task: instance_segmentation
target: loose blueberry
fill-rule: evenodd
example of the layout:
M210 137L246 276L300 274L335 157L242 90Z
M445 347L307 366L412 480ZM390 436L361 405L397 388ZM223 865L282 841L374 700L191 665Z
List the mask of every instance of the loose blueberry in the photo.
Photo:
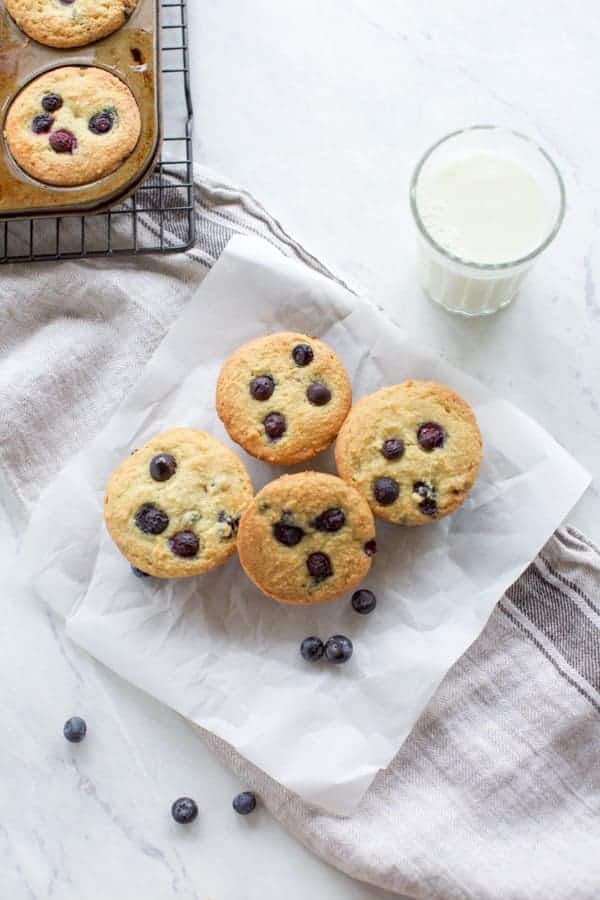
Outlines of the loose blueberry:
M134 575L139 578L145 578L150 577L149 574L136 567L132 565L131 570Z
M350 639L342 635L334 635L327 640L325 644L325 656L328 661L337 664L345 663L351 658L353 651L353 645Z
M275 382L271 375L262 375L254 378L250 385L250 392L253 398L258 401L263 402L271 398L275 388Z
M173 554L182 558L192 558L198 555L200 543L196 534L190 531L181 531L172 536L169 540L169 546Z
M373 487L373 492L376 502L380 505L385 506L393 504L398 498L400 490L398 482L391 478L387 477L382 477L375 480Z
M392 438L394 439L389 439L383 442L381 449L381 453L386 459L391 460L397 459L402 457L405 450L405 446L402 439Z
M311 554L307 559L307 568L309 573L315 580L319 582L329 577L333 574L333 571L330 558L325 554L321 552L317 552Z
M192 798L186 797L180 797L174 801L171 807L171 813L174 820L180 824L189 824L197 818L198 812L198 808L196 803Z
M351 602L353 608L358 614L365 615L371 613L376 608L377 602L375 594L371 591L367 589L360 589L353 594Z
M313 525L316 530L329 533L337 532L345 525L346 519L345 513L340 508L329 508L322 513L314 520Z
M329 403L331 399L331 392L323 383L312 383L308 388L306 392L307 397L310 403L316 406L323 406Z
M62 107L63 103L62 97L56 94L50 93L43 96L41 101L41 105L43 109L47 112L54 112L58 110Z
M256 798L253 792L245 791L235 797L232 802L233 809L240 815L247 815L253 812L256 807Z
M375 539L371 539L364 544L364 551L367 556L372 557L377 553L377 544Z
M304 534L302 528L284 523L280 521L273 525L273 535L278 542L288 547L296 546L301 541Z
M300 653L304 659L311 662L318 661L324 655L325 647L323 641L319 638L315 636L310 636L303 640L300 646Z
M165 531L169 524L169 517L164 511L152 504L145 504L138 509L135 518L135 524L143 533L157 535Z
M171 478L175 473L177 466L176 459L170 454L164 452L153 457L150 462L149 469L151 477L156 481L161 482L165 481Z
M286 431L287 426L285 417L281 414L277 412L273 412L266 417L263 422L267 436L274 441L280 439Z
M74 743L79 743L85 738L87 730L86 722L81 718L76 716L67 720L64 725L63 734L67 741Z
M53 150L58 153L71 153L77 148L77 140L74 134L67 130L58 130L49 134L49 142Z
M110 111L105 110L91 117L88 123L88 127L91 132L98 135L104 134L108 132L112 129L114 122L114 116Z
M303 367L308 365L313 361L314 355L313 351L310 345L306 344L299 344L292 350L292 355L296 365Z
M424 451L429 452L442 447L445 441L445 432L441 425L434 422L425 422L419 428L417 434L417 439L419 444Z
M40 134L49 132L53 123L53 117L44 113L35 116L32 121L31 127L33 132L36 134Z

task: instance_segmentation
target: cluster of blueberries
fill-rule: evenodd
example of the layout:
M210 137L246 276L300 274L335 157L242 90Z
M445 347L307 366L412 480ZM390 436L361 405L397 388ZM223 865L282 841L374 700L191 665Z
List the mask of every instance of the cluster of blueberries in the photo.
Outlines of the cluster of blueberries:
M446 434L442 426L434 422L427 422L420 425L417 434L417 440L420 447L424 452L429 453L444 446ZM390 506L397 500L400 493L400 484L392 477L382 476L375 480L372 487L374 497L379 506ZM435 517L438 512L436 491L434 487L423 481L416 481L413 486L413 492L420 497L419 508L424 515ZM401 458L405 451L405 442L400 438L392 438L384 441L380 451L384 458L391 461Z
M166 512L152 504L148 503L142 505L135 514L135 524L143 533L155 535L161 534L169 525L169 518ZM193 531L180 531L171 537L168 542L171 552L181 558L194 558L198 553L200 546L199 539ZM158 482L168 481L175 474L177 467L176 459L169 453L159 453L152 458L149 468L151 477ZM133 567L135 575L142 577L146 574Z
M300 527L293 524L289 513L284 512L281 519L273 525L272 532L275 540L287 547L296 546L305 536L304 530ZM344 511L336 507L331 507L322 512L311 524L317 531L325 533L333 533L338 531L346 524L346 517ZM306 564L309 575L318 583L333 575L333 567L329 556L322 552L313 552L306 558ZM364 544L364 553L370 557L374 556L377 549L375 540L371 539Z
M353 654L353 645L351 640L343 635L334 635L324 642L319 637L311 636L304 639L300 646L300 652L303 658L310 662L316 662L323 658L334 664L341 664L347 662ZM375 610L377 602L375 594L367 589L360 589L353 594L351 602L354 610L363 616Z
M151 503L146 503L139 507L134 518L137 527L145 534L158 535L164 532L169 525L169 518L166 512ZM181 558L193 558L198 554L200 547L199 539L193 531L179 531L168 540L168 546L173 554ZM173 477L177 469L177 462L173 455L168 453L161 453L154 456L150 462L149 469L151 477L158 482L164 482ZM231 539L237 532L240 518L232 516L223 510L218 513L218 521L229 526L230 532L224 535L225 540ZM132 572L139 578L148 577L148 574L132 565Z
M275 381L270 374L256 376L250 384L250 393L255 400L262 402L269 400L275 391ZM263 423L267 436L274 441L280 439L287 430L287 422L285 416L278 412L271 412L264 418ZM310 403L316 406L323 406L328 404L332 397L331 391L324 383L314 382L307 387L306 396ZM299 344L292 350L292 356L297 366L304 367L308 365L313 361L314 353L309 344Z
M272 533L276 541L288 547L292 547L297 545L305 535L304 530L296 525L292 524L289 514L284 513L281 520L273 525ZM323 512L312 522L312 526L319 532L328 533L335 533L345 525L346 519L345 513L340 508L329 508ZM331 561L328 555L322 552L314 552L309 555L306 561L306 565L309 573L316 582L320 582L331 576L333 572ZM365 548L366 555L372 555L369 551Z
M180 797L174 801L171 807L171 815L178 824L189 824L197 818L198 812L198 806L192 798L186 797ZM87 731L87 725L83 718L75 716L67 720L63 729L64 736L70 743L80 743L85 738ZM256 807L257 803L255 794L247 790L237 795L232 802L233 809L240 815L249 815Z
M36 134L49 133L55 120L51 114L63 107L63 99L57 94L49 93L42 98L41 105L44 112L35 116L31 125L32 131ZM73 133L65 129L60 129L49 134L49 142L52 148L58 153L73 152L77 145L77 139ZM89 130L93 133L98 135L106 133L112 129L115 115L113 110L107 108L92 116L88 123Z

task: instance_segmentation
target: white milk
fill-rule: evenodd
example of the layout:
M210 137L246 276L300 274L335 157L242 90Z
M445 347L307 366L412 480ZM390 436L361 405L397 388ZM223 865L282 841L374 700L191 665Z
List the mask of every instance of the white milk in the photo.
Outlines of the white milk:
M448 309L470 315L492 312L505 305L513 298L528 268L527 264L496 270L476 269L482 265L507 264L527 256L538 248L549 231L552 215L544 190L532 175L519 163L491 152L481 151L445 161L420 179L417 190L418 211L425 230L444 251L460 259L465 265L449 261L421 237L422 283L431 297Z
M548 228L548 211L544 194L535 179L519 164L492 154L482 152L449 163L422 185L419 194L419 209L424 225L435 241L451 254L463 260L479 264L494 264L511 262L527 256L540 244Z

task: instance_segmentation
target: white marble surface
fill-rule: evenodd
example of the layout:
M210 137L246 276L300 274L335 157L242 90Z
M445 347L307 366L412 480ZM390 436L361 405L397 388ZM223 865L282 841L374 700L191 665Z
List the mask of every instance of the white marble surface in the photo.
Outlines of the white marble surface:
M305 0L302 4L264 0L190 0L197 157L253 191L309 248L392 312L408 329L537 418L595 474L596 483L569 518L600 542L598 499L600 467L600 298L595 291L600 259L597 161L600 145L595 117L600 71L596 37L600 14L593 0L509 4L498 0L418 0ZM0 628L3 739L0 746L0 896L12 899L55 897L64 900L118 898L228 900L313 897L325 900L374 900L388 895L349 880L309 855L262 810L246 821L233 815L229 802L241 785L213 759L179 718L118 680L64 640L59 626L15 583L13 539L1 519L0 538L4 611ZM410 172L419 154L438 136L461 125L484 121L509 125L535 136L553 153L565 176L569 201L568 217L560 237L536 269L515 305L491 320L471 322L449 316L425 300L416 285L411 224L406 199ZM183 792L198 798L201 819L188 830L176 827L167 814L171 800ZM89 737L81 746L69 746L61 737L62 721L76 712L89 720Z
M600 409L600 273L598 129L592 110L598 106L600 63L596 48L600 9L592 0L530 0L523 4L488 0L306 0L302 3L236 0L192 2L191 21L201 39L194 56L197 142L200 158L250 189L308 247L351 283L364 289L412 332L538 420L595 475L595 483L569 519L599 543ZM514 306L489 319L470 321L451 316L424 299L416 283L413 230L407 199L409 180L418 157L437 138L461 126L483 122L507 125L535 137L556 159L566 182L568 213L560 236L534 269Z

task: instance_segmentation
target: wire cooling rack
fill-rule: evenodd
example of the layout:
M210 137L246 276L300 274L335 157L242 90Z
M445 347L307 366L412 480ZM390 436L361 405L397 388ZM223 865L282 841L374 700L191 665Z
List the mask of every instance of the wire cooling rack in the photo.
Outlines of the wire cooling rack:
M163 134L160 158L152 173L130 198L107 212L95 215L51 217L28 220L0 222L0 264L12 263L175 252L187 249L194 241L193 174L192 153L192 106L189 73L188 33L186 0L161 0L160 36L161 50L162 130Z

